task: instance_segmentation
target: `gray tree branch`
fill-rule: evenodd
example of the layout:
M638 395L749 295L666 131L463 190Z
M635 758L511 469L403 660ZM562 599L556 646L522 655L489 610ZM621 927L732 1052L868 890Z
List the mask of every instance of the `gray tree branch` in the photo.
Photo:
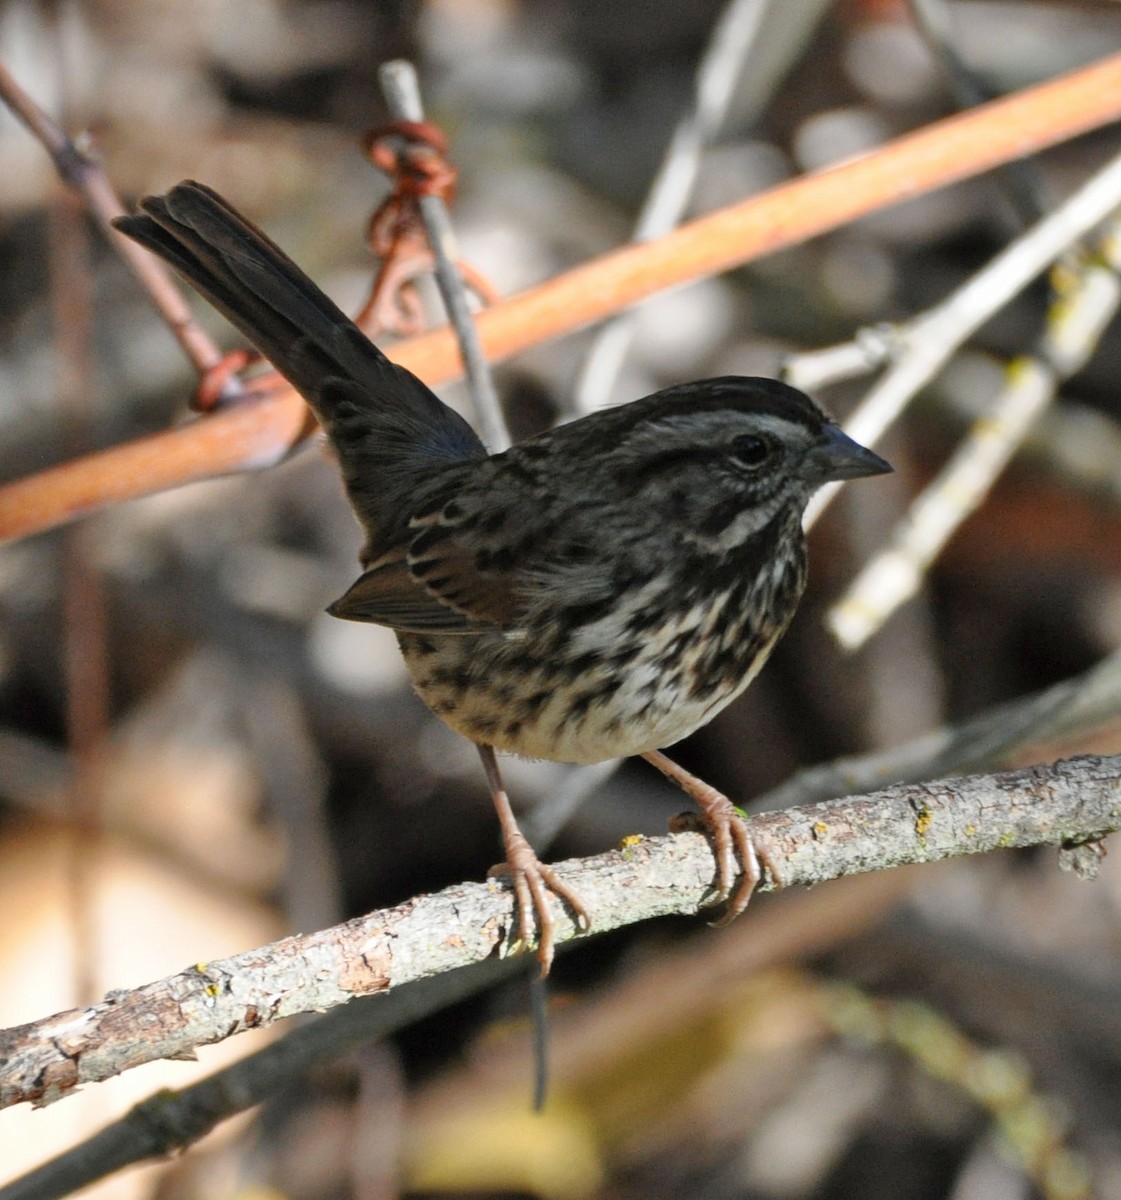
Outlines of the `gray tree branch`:
M298 1013L315 1012L513 951L513 898L504 883L465 883L316 933L291 937L214 963L194 965L177 974L133 990L110 994L100 1003L0 1032L0 1107L25 1101L44 1106L75 1090L157 1058L193 1058L197 1048ZM1121 826L1121 757L1086 757L1012 772L897 786L867 795L761 815L752 822L757 835L773 849L788 884L816 884L840 876L998 849L1043 844L1071 845L1097 840ZM561 876L585 899L597 933L659 915L694 913L710 902L714 864L707 840L697 833L637 840L621 850L560 865ZM559 942L573 939L578 930L558 903Z

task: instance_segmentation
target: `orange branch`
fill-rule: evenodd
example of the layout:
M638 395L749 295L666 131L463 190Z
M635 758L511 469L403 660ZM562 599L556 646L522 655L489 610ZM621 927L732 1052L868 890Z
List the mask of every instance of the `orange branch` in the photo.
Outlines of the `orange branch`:
M877 210L957 182L1121 118L1121 54L1080 71L934 123L867 154L795 180L694 221L655 241L627 245L522 293L480 314L476 322L488 356L498 360L543 340L602 319L664 288L690 282L732 268L837 228ZM395 358L429 380L453 378L459 369L450 332L443 328L403 344Z
M932 124L864 156L803 177L691 223L661 239L616 250L498 304L479 315L478 327L487 355L495 361L551 337L583 327L663 289L723 271L836 228L862 216L1036 152L1121 118L1121 54L1062 77ZM14 538L50 528L99 507L199 479L272 464L284 456L308 429L306 411L292 391L277 390L172 430L68 463L0 488L0 538ZM390 356L435 386L458 376L462 367L451 331L443 328L392 347Z

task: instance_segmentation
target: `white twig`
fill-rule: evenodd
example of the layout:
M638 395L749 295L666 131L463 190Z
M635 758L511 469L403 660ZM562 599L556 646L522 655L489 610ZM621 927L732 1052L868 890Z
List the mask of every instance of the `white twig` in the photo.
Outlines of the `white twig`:
M670 232L683 217L696 181L703 151L719 130L725 118L738 81L754 45L771 0L729 0L715 24L695 76L693 101L690 111L678 122L638 217L631 241L647 241ZM588 352L575 389L574 406L576 413L587 413L606 405L633 336L633 314L622 314L601 326Z
M933 308L898 333L906 349L845 423L846 431L859 442L874 446L915 395L940 369L969 336L1034 279L1070 245L1121 206L1121 158L1120 154L1021 238L1012 243L939 306ZM806 529L812 526L835 496L838 485L833 484L821 489L810 503L805 518Z
M1047 468L1065 481L1092 494L1104 495L1115 503L1121 503L1121 427L1115 419L1096 409L1068 400L1063 406L1048 410L1029 440L1029 450Z
M446 205L438 195L422 195L419 199L419 209L435 260L436 279L450 320L456 332L482 438L493 454L505 449L511 444L491 374L471 313L462 279L456 264L455 236ZM411 63L403 60L395 60L381 65L379 76L389 109L395 118L418 122L424 119L417 75Z
M1049 312L1047 326L1035 355L1022 357L1009 364L1004 387L989 411L978 418L948 463L915 502L886 547L864 569L827 616L828 625L845 649L854 650L871 637L891 614L917 591L927 570L957 528L981 503L1033 426L1053 400L1061 382L1085 365L1121 302L1121 282L1117 274L1120 230L1116 218L1104 240L1076 274L1065 280Z
M833 384L871 374L898 356L902 347L899 327L886 323L859 329L852 341L786 356L781 365L781 376L786 382L803 391L812 392Z

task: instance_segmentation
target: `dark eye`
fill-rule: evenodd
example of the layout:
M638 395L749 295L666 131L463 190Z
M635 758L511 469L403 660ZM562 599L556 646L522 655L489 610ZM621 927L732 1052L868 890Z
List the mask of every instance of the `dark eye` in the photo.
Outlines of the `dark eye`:
M754 468L760 466L771 454L771 444L760 436L744 434L734 437L731 444L732 456L738 464L748 468Z

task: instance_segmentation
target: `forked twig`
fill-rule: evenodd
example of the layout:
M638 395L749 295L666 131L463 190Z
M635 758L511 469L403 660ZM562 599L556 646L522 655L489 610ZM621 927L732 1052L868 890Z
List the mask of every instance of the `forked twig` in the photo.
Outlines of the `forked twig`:
M875 445L922 387L932 379L964 341L1050 265L1071 245L1121 206L1121 155L1117 156L1023 236L1010 244L943 302L895 331L904 348L881 379L845 421L846 432L864 444ZM807 508L804 525L810 529L836 495L837 484L829 484L818 491Z
M1085 365L1121 303L1121 227L1116 218L1094 254L1086 255L1076 271L1060 270L1059 292L1049 308L1046 329L1034 354L1020 356L1006 367L1004 388L978 418L945 466L912 505L889 539L830 610L826 621L842 646L852 651L863 645L920 586L926 572L961 523L978 508L1023 441L1054 399L1060 384Z

